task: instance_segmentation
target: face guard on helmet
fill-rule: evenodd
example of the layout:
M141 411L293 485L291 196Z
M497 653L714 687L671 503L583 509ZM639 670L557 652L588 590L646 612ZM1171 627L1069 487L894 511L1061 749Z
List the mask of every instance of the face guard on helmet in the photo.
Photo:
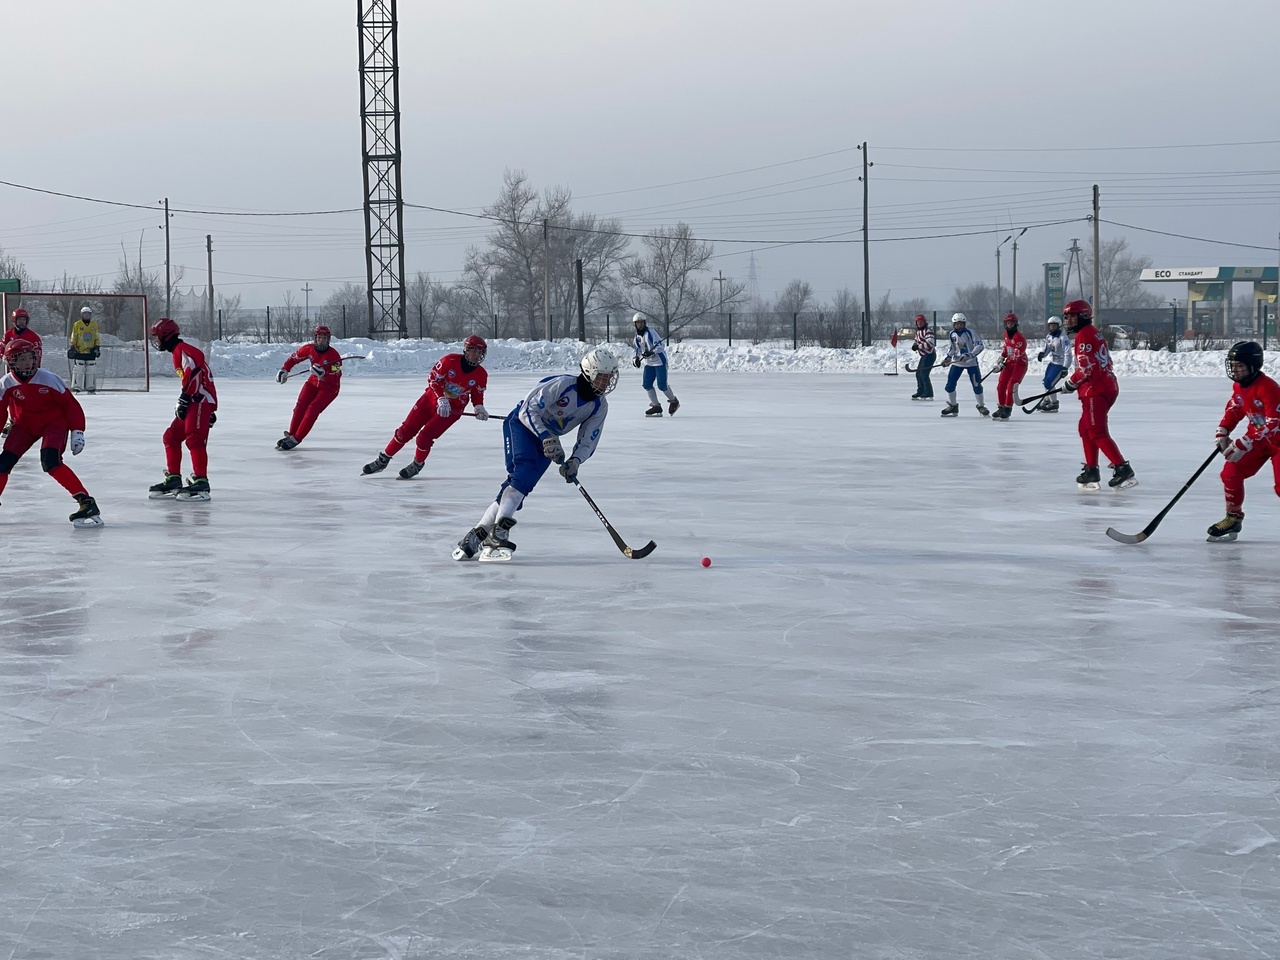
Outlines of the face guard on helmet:
M487 355L487 344L484 339L476 335L469 335L463 342L463 354L465 361L473 366L479 366L484 360Z
M581 374L589 382L596 394L602 396L609 393L616 387L619 376L619 367L617 359L608 351L602 348L595 348L588 352L582 359L580 366Z
M1067 303L1063 309L1063 316L1068 332L1075 333L1080 326L1092 323L1092 308L1086 300L1075 300Z
M150 333L152 344L157 350L171 351L179 339L180 329L177 323L168 317L160 319L150 327Z
M1238 342L1230 348L1227 354L1225 364L1227 376L1236 383L1247 386L1262 372L1264 355L1261 347L1257 342Z
M4 352L4 357L9 369L17 379L23 382L30 381L39 367L40 354L38 350L31 341L23 339L15 339L9 343Z
M1055 328L1061 329L1061 321L1059 317L1055 316L1050 316L1047 321L1047 327L1050 332L1057 332Z
M93 312L91 308L87 306L81 308L80 314L81 318L87 321L92 318Z
M20 330L26 328L29 322L29 313L23 308L16 308L11 315L11 320L14 327Z
M967 324L967 318L965 314L961 312L953 313L951 320L952 324Z

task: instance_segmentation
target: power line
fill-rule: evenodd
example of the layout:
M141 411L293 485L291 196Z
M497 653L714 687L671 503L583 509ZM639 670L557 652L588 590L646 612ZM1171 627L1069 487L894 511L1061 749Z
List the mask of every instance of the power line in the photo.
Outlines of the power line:
M1180 234L1132 225L1109 220L1099 217L1099 223L1106 223L1110 225L1169 237L1219 245L1231 246L1240 248L1266 251L1274 253L1279 248L1270 246L1264 246L1212 239Z

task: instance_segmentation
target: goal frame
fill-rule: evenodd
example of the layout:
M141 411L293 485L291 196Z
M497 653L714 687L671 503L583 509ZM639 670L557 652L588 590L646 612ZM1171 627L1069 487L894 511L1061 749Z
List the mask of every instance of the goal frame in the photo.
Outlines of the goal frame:
M0 292L0 320L6 333L12 325L11 318L12 311L24 305L24 301L57 300L78 302L95 309L95 317L106 311L102 309L108 302L137 302L140 307L140 329L137 333L141 341L142 372L137 375L110 377L106 371L100 374L99 392L149 392L151 377L150 363L152 349L149 333L148 297L141 294L123 294L46 291L19 292ZM67 329L58 334L62 338L58 346L45 345L46 352L41 362L42 367L49 367L47 362L65 356L71 326L76 318L70 316L66 321ZM71 381L70 362L67 358L65 376L69 385ZM103 350L124 349L103 343ZM53 372L64 375L60 367L53 367ZM37 330L44 337L53 335ZM118 381L123 381L129 385L120 385Z

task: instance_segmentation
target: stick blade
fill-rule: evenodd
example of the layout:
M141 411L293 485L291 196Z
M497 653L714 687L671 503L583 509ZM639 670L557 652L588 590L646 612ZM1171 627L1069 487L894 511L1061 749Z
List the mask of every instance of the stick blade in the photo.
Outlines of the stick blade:
M1118 542L1126 544L1136 544L1145 541L1150 534L1145 530L1136 534L1128 534L1122 533L1112 528L1108 528L1106 531L1107 536Z
M645 545L639 548L633 549L628 547L623 551L625 556L630 559L643 559L652 553L656 547L656 542L651 540Z

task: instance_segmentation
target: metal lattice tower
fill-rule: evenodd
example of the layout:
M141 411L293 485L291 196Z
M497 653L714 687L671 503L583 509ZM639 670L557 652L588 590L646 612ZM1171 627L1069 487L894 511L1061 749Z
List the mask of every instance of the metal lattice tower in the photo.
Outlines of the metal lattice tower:
M403 237L403 211L401 169L400 114L398 104L398 54L396 0L357 0L361 97L362 141L369 336L408 336L404 308L406 300Z

